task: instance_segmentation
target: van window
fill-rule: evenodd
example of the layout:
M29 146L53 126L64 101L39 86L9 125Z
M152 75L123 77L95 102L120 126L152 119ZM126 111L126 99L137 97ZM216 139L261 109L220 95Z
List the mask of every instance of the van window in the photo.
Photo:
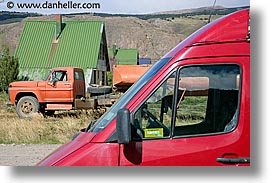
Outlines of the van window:
M134 114L134 123L133 125L135 130L133 133L134 139L145 138L161 138L170 136L171 127L172 113L172 108L175 83L175 73L174 73L164 81L140 107Z
M178 85L178 96L179 96L176 107L176 115L174 132L174 136L192 135L196 135L231 131L237 126L238 106L240 79L240 67L237 65L213 65L209 66L203 65L205 66L191 66L180 69Z
M128 89L125 93L107 112L102 115L91 129L88 129L89 132L92 132L97 133L102 131L116 116L118 110L126 106L131 100L146 84L152 80L157 73L158 72L171 60L171 57L167 58L164 58L158 61L147 71L145 73L139 80Z

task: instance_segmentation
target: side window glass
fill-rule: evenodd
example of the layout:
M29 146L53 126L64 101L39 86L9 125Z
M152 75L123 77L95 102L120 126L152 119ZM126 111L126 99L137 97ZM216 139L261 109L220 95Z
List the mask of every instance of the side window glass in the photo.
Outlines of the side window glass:
M75 69L74 74L74 80L84 80L84 76L82 72L80 71L76 71Z
M133 133L134 138L138 139L143 138L143 139L150 138L161 138L170 136L171 123L172 115L172 111L175 80L175 72L170 77L163 82L153 93L141 106L134 115L134 125L133 123L134 129Z
M53 74L53 79L56 81L67 81L67 72L65 71L55 71Z
M226 132L234 129L237 125L239 92L240 80L240 67L237 65L212 65L210 66L197 66L183 67L180 71L176 117L174 132L174 136L191 135L197 135L211 133Z

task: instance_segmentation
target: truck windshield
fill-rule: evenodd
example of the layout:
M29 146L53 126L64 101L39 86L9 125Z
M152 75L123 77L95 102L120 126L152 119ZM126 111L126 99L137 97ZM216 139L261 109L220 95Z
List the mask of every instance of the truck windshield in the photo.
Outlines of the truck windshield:
M43 80L46 81L49 77L52 72L53 71L49 70L47 75L46 76Z
M95 124L95 125L91 127L92 128L87 131L89 132L93 132L97 133L101 131L113 120L116 115L118 110L126 106L128 103L140 90L143 87L155 76L158 71L162 68L169 62L171 58L163 58L155 63L136 83L130 87L124 95L110 108L110 110L105 113Z

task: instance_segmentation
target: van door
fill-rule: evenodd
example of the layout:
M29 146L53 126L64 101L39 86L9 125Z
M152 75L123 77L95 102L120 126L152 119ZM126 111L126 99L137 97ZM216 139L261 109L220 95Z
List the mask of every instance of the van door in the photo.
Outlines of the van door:
M249 96L244 96L249 94L249 72L242 70L240 65L236 64L210 64L206 65L191 65L178 68L176 72L173 73L156 89L144 101L133 113L133 126L132 135L133 141L128 144L121 146L120 155L120 165L173 165L177 166L196 165L200 166L205 165L249 165L250 160L249 119ZM246 86L241 93L241 86Z

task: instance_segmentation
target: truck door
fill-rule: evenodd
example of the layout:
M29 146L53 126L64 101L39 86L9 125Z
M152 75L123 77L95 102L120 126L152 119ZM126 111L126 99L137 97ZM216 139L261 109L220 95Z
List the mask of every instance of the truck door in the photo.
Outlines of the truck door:
M56 70L51 74L51 78L50 78L48 83L46 86L46 92L45 96L47 97L44 99L48 102L72 102L72 84L69 80L68 82L68 75L67 71L61 70Z
M74 98L78 98L85 97L86 88L85 87L85 81L83 71L79 69L74 69L74 95L73 93Z
M196 165L200 166L205 165L249 165L250 160L249 119L249 71L240 68L243 66L236 64L207 64L205 65L180 67L161 83L159 87L153 91L151 95L145 98L144 102L133 112L133 124L132 135L133 141L125 145L121 145L120 156L120 165L173 165L177 166Z

